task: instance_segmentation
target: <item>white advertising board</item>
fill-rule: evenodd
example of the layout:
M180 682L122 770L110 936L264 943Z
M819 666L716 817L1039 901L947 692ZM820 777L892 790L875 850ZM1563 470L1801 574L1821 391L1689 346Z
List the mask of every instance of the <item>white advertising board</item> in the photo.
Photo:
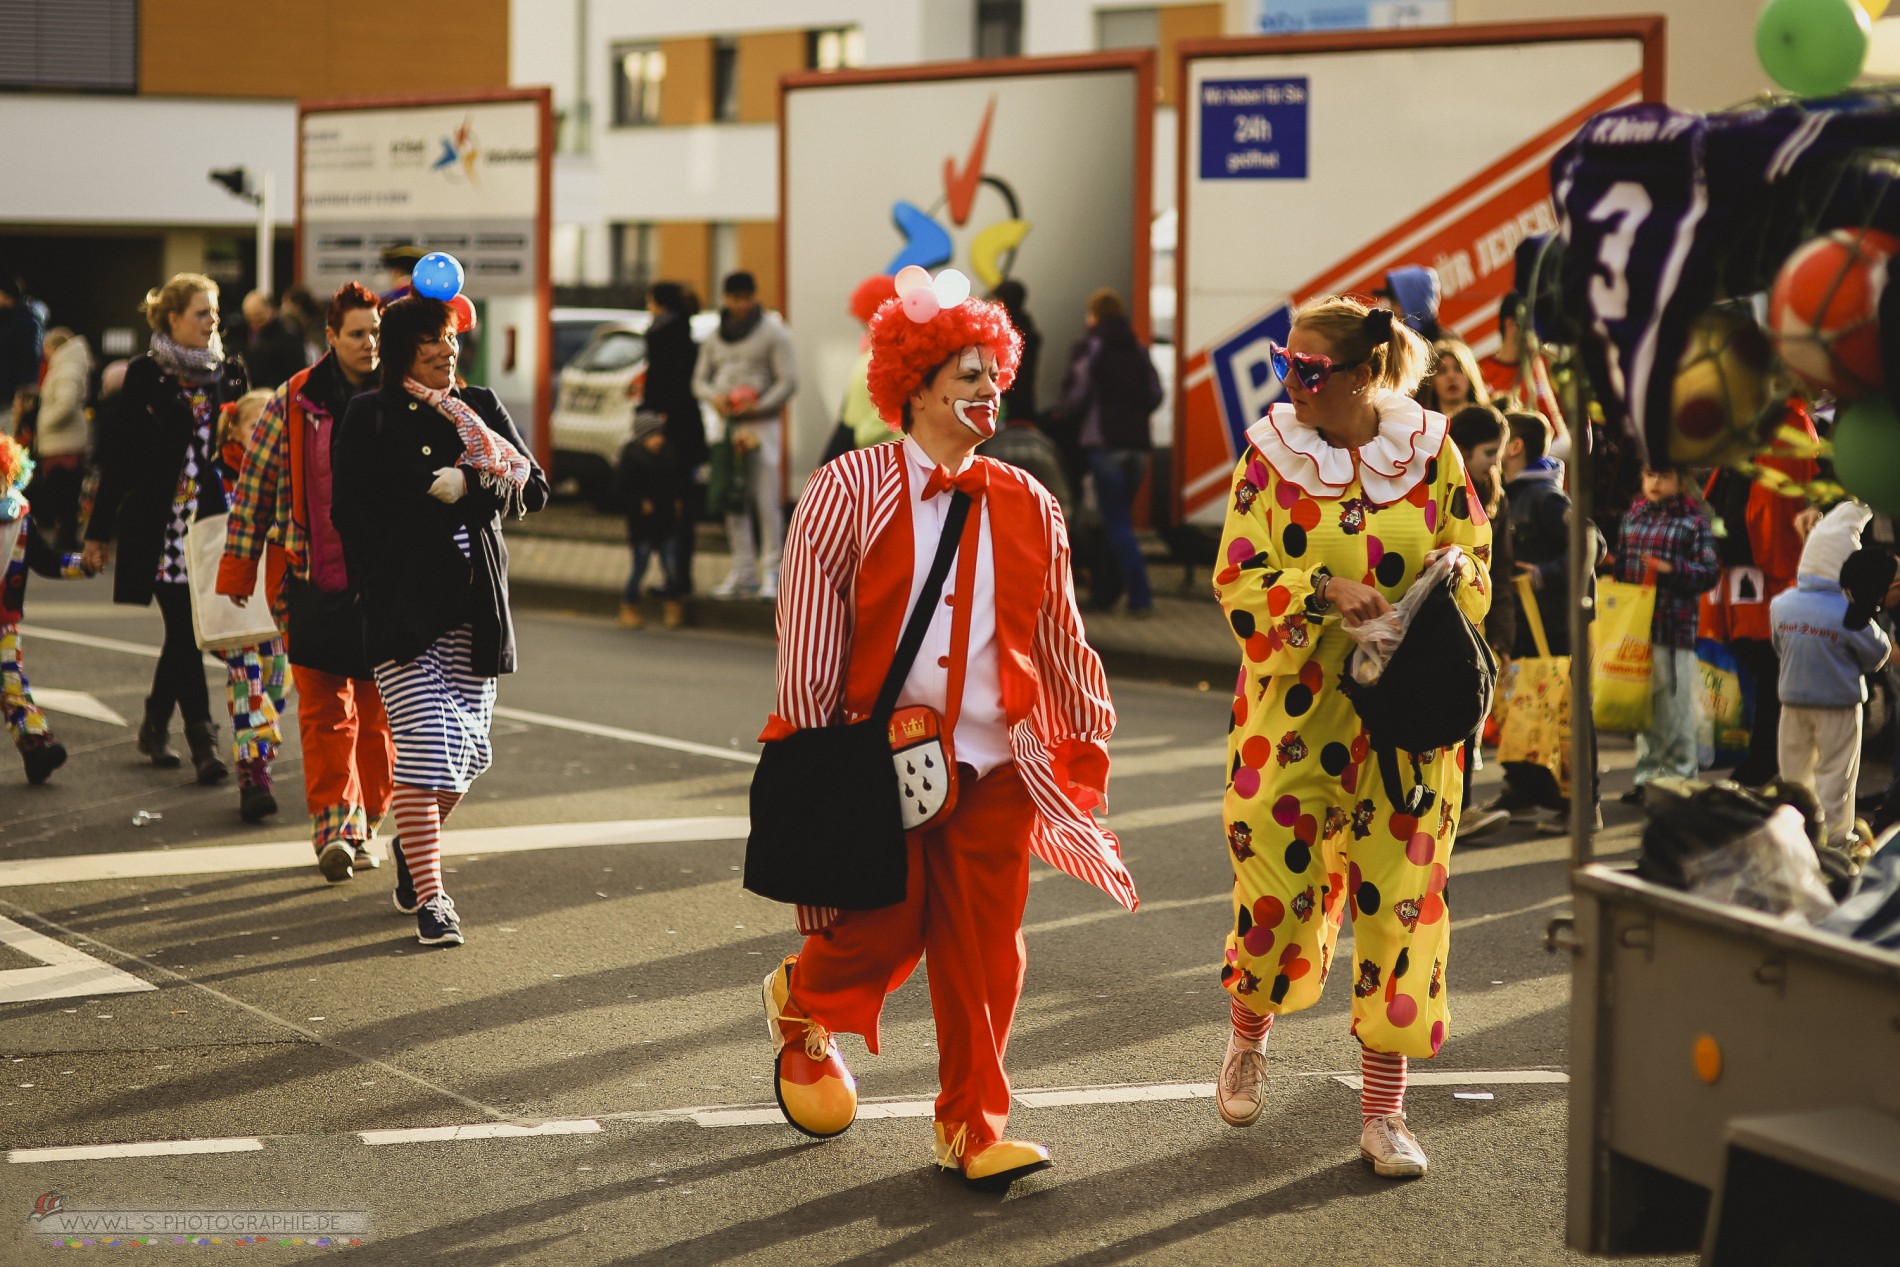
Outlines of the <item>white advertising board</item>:
M337 102L306 105L299 114L298 275L320 296L353 279L378 292L388 284L378 256L386 246L406 243L455 255L465 268L465 290L482 318L463 362L469 380L493 389L535 448L545 451L548 392L548 188L551 146L546 89L494 98L446 99L413 103Z
M1177 337L1183 356L1176 419L1176 505L1188 520L1218 524L1244 432L1281 393L1267 363L1267 345L1287 338L1293 308L1316 295L1373 292L1391 269L1414 264L1437 268L1442 288L1440 324L1467 340L1480 357L1495 350L1497 304L1513 283L1513 249L1525 236L1554 229L1547 170L1556 152L1592 114L1644 98L1651 36L1659 43L1660 19L1629 20L1208 42L1185 49L1180 170L1180 288Z
M954 266L969 275L979 296L1007 276L1022 282L1043 340L1037 390L1045 410L1059 388L1069 347L1081 334L1088 295L1109 286L1127 300L1139 334L1146 338L1152 130L1152 53L1015 62L921 67L789 79L784 90L781 215L786 312L798 351L799 383L791 414L787 491L795 493L820 456L859 353L862 330L848 311L849 296L865 277L915 262L932 270Z

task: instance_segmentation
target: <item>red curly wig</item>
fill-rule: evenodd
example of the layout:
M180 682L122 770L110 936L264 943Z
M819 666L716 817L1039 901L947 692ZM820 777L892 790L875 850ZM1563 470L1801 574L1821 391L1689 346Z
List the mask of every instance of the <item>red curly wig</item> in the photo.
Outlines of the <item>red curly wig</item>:
M866 278L856 287L851 296L849 306L851 314L860 324L869 325L881 305L896 295L894 279L891 275L879 273Z
M903 428L907 402L929 375L965 347L986 346L996 358L998 390L1007 390L1015 378L1022 356L1022 339L1001 304L970 298L926 322L912 321L896 298L884 302L872 320L869 331L871 358L867 377L870 396L882 419L894 429Z

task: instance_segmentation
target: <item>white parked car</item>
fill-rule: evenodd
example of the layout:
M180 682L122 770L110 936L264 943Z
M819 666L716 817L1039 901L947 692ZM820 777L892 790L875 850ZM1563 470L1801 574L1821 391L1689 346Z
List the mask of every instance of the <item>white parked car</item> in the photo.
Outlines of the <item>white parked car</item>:
M649 313L642 310L556 308L552 313L557 370L551 430L555 479L578 479L582 494L604 508L611 504L612 474L621 450L631 435L633 413L643 393L647 361L645 333L652 321ZM696 341L702 341L718 329L717 311L695 314L690 327Z

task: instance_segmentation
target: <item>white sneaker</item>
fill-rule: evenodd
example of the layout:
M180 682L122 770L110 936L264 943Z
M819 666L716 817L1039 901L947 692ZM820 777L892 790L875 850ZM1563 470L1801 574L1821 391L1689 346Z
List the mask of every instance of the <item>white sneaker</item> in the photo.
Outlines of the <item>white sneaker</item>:
M1259 1118L1264 1106L1266 1066L1264 1041L1254 1042L1230 1031L1216 1088L1216 1100L1221 1119L1235 1127L1251 1126Z
M762 600L775 601L778 595L778 587L779 579L777 573L768 573L757 591L757 597Z
M1415 1137L1411 1134L1402 1113L1376 1117L1363 1125L1360 1149L1362 1158L1370 1162L1376 1174L1386 1177L1412 1177L1425 1175L1428 1161Z
M730 574L711 591L711 597L722 599L729 599L751 591L756 588L757 583L755 579L734 572Z

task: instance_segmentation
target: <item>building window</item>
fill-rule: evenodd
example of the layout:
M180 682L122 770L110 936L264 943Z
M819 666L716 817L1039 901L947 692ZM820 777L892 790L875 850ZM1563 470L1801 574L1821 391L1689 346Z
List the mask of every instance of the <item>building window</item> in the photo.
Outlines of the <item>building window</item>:
M1155 48L1159 46L1160 18L1158 7L1102 10L1096 13L1097 47L1102 50L1126 48Z
M739 119L738 43L734 39L723 38L715 40L713 56L713 117L715 122L733 122Z
M645 289L657 271L655 226L651 223L619 223L612 226L611 253L612 283Z
M0 87L127 92L137 91L138 37L138 0L0 0Z
M1023 14L1022 0L978 0L976 11L976 32L975 49L977 58L1015 57L1020 55Z
M656 45L618 45L613 48L613 65L615 96L615 126L656 125L660 120L661 94L666 72L666 59L663 51Z
M859 67L864 64L864 42L861 28L857 26L809 31L807 35L807 65L810 70L827 71Z

